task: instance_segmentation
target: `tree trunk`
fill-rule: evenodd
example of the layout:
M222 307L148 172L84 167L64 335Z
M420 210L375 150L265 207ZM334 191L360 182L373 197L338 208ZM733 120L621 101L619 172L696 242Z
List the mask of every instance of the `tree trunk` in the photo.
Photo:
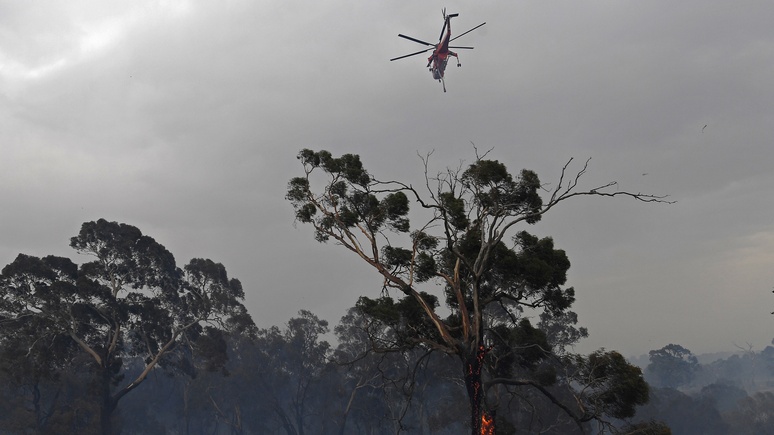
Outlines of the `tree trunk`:
M471 427L471 431L472 435L480 435L481 431L481 420L482 410L481 406L483 394L483 387L481 379L481 372L484 358L486 351L482 345L475 351L464 357L463 369L464 371L464 379L468 395L470 407Z
M349 412L350 412L355 397L360 385L360 382L358 382L358 385L353 389L351 393L346 407L343 413L341 424L339 430L339 435L344 435Z
M298 433L291 422L290 419L275 399L274 409L280 419L282 425L288 435L298 435Z
M190 399L189 395L192 382L186 381L183 387L183 402L184 424L184 435L191 435L190 428L191 424Z
M49 420L50 417L54 414L61 391L61 386L57 388L52 399L51 399L46 407L47 409L42 409L43 405L41 401L43 397L40 388L40 382L37 378L32 385L33 393L33 404L35 415L36 427L38 433L46 433Z
M116 407L116 402L111 393L111 374L109 369L105 367L101 367L100 382L99 388L100 390L100 426L102 435L113 435L112 414Z

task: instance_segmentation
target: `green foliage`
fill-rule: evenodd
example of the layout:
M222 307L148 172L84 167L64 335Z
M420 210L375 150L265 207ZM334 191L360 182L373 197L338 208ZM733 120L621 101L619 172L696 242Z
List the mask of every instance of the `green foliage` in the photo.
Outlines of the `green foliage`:
M434 326L428 319L425 312L416 299L410 296L404 296L396 302L391 296L383 296L374 300L361 295L355 307L360 313L377 320L390 328L395 338L395 347L399 349L407 349L412 348L425 340L439 340L440 338ZM426 293L421 294L425 301L435 307L439 305L436 297Z
M568 310L557 313L550 311L545 311L540 314L540 320L538 324L538 328L545 332L548 342L555 353L562 354L566 353L566 348L573 345L583 338L588 337L588 330L584 327L576 327L578 320L577 314Z
M133 226L100 220L83 224L78 236L72 238L70 244L76 251L95 258L79 267L67 258L50 256L40 258L21 254L0 272L0 330L3 351L28 371L13 369L18 375L42 379L62 367L79 353L90 365L101 417L102 433L111 432L110 416L121 398L142 383L150 370L159 367L171 372L193 374L192 368L200 360L210 369L224 366L223 334L249 334L256 328L241 301L245 294L239 281L228 277L224 265L203 259L194 259L181 270L176 265L173 255L162 245ZM126 385L126 361L144 361L145 369Z
M392 267L409 267L413 256L412 251L403 248L386 245L382 249L382 257L385 264Z
M413 258L414 275L417 282L421 283L429 280L435 277L438 271L438 265L434 254L438 246L439 242L437 238L430 235L423 231L415 231L411 233L411 237L413 248L418 253Z
M522 230L514 238L514 242L521 248L517 256L517 269L516 273L524 277L527 285L532 288L541 288L546 287L555 288L566 283L566 271L570 268L570 263L564 251L554 249L553 239L549 237L540 239Z
M397 192L386 195L380 204L384 214L386 215L386 219L389 223L393 231L405 233L409 231L410 225L409 220L405 217L409 211L409 204L407 196L402 192Z
M317 212L317 208L312 204L305 204L298 209L296 213L296 217L300 222L307 223L311 222L313 217Z
M363 167L358 155L349 154L345 154L338 158L333 158L329 151L325 151L315 152L308 149L304 149L298 154L298 159L302 161L303 165L310 168L315 168L320 167L329 173L339 175L349 182L358 185L365 187L370 183L371 177Z
M182 286L189 291L182 295L181 301L188 310L185 320L192 321L206 318L213 313L218 313L223 316L221 326L227 331L237 334L250 334L254 327L245 307L240 301L244 299L245 295L240 280L229 278L225 266L208 259L194 258L184 268L186 279Z
M492 375L498 377L511 377L517 369L535 370L541 362L550 356L550 347L546 339L545 333L535 328L527 318L523 318L515 325L502 324L492 327L490 336L492 343L491 348L487 355L487 361L490 365ZM550 380L548 386L554 381Z
M172 288L180 277L173 255L163 246L150 237L144 235L134 226L99 219L95 222L87 222L82 225L79 235L70 239L70 246L78 252L95 256L97 260L81 265L81 274L104 283L111 283L114 292L119 290L123 285L129 285L133 288L153 288L175 290Z
M446 221L454 230L461 231L466 230L470 222L466 214L465 202L462 198L458 197L452 192L443 192L439 194L439 206L445 212Z
M437 265L434 257L424 252L420 252L416 257L415 272L417 282L425 282L435 277L437 272Z
M223 374L229 374L225 367L228 360L227 349L226 336L223 331L213 327L208 326L204 328L203 333L198 336L194 344L196 353L201 356L204 361L204 366L205 370L212 372L220 370Z
M479 160L471 165L462 175L461 180L464 186L474 192L474 198L478 206L497 216L508 215L527 215L527 223L536 223L540 218L539 212L542 206L542 199L538 193L540 183L536 173L528 170L522 170L519 179L515 181L504 165L496 160Z
M554 249L553 240L549 237L540 239L523 231L514 236L514 244L518 249L511 248L501 241L493 245L481 267L482 271L478 280L480 298L488 303L501 302L509 306L517 306L523 303L533 307L544 307L554 313L558 314L569 308L575 300L573 288L560 288L565 282L570 263L564 251ZM450 275L456 266L457 255L467 259L467 264L474 264L482 249L480 231L472 230L464 234L460 239L455 253L444 251L441 255L443 267L442 271ZM451 289L447 289L447 305L457 306L456 297ZM462 267L462 275L469 281L475 281L473 274L467 267ZM472 310L472 299L467 299L468 308Z
M409 231L410 223L407 217L409 210L409 202L405 193L401 191L390 192L382 195L372 191L373 179L363 167L359 156L350 154L335 158L327 151L314 152L305 148L298 156L305 168L306 177L296 177L289 180L286 198L294 205L296 221L311 224L315 227L315 238L320 242L328 241L332 236L338 240L345 238L344 233L357 226L364 228L372 234L385 230L401 233ZM312 192L310 178L315 170L321 170L330 178L324 192L318 195Z
M423 251L435 250L438 246L439 242L438 238L428 234L423 231L414 231L411 235L411 239L418 250Z
M599 350L585 357L578 355L571 357L572 363L576 368L578 372L572 377L582 385L587 392L583 397L587 411L592 415L608 415L620 419L629 418L635 415L636 407L648 403L649 393L648 384L644 381L640 368L630 364L626 360L619 352Z

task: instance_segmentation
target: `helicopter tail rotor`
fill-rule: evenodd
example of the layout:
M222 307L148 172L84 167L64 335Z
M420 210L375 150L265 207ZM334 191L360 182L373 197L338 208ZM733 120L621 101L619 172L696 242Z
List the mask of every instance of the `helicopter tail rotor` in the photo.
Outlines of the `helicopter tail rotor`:
M443 8L442 11L442 15L445 21L447 18L451 18L459 16L459 14L457 13L447 15L446 12L446 8Z
M442 39L445 31L450 19L454 17L456 17L460 15L457 13L447 15L446 13L446 9L444 8L442 9L442 13L444 20L444 24L441 31L439 38L439 43Z

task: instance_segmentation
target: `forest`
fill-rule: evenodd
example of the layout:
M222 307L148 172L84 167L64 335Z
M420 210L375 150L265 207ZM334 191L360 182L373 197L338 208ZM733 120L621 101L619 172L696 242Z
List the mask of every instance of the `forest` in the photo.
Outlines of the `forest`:
M197 365L186 374L157 370L135 392L125 398L114 418L122 434L391 434L452 434L465 432L467 409L464 388L456 377L454 361L437 353L413 352L399 355L366 353L369 343L361 328L365 320L354 306L334 329L338 344L334 347L323 339L330 326L309 311L302 311L285 325L257 331L256 336L228 343L226 363L220 368ZM772 434L771 411L774 407L774 346L759 352L746 351L699 365L691 354L655 360L643 372L650 385L650 402L636 408L636 415L628 421L614 421L619 433L662 433L685 434ZM81 357L64 370L35 378L13 375L4 363L0 394L0 434L56 434L69 433L98 434L98 406L91 381L92 371ZM498 411L498 433L584 433L551 402L522 390ZM655 421L661 422L660 431L636 432L632 428ZM142 360L127 365L127 378L141 370ZM598 427L586 424L585 433L598 433Z
M566 201L589 196L629 198L644 203L669 204L666 196L627 192L612 182L585 189L578 187L589 162L574 170L570 160L550 189L530 170L511 173L504 164L481 154L468 166L425 175L426 185L420 189L400 181L379 181L364 168L359 156L304 149L298 155L302 174L289 180L286 197L300 226L313 228L315 240L361 260L382 283L359 297L334 327L306 308L282 325L259 329L243 304L246 290L220 263L196 257L180 268L171 251L132 225L102 219L84 223L69 246L92 261L77 264L67 257L19 255L0 272L0 434L496 434L558 434L609 433L632 434L774 434L774 346L758 351L740 347L738 353L703 363L689 350L675 343L651 351L645 361L629 361L616 350L600 349L587 355L574 353L574 346L589 334L571 309L577 294L566 283L570 260L550 237L537 237L526 230Z

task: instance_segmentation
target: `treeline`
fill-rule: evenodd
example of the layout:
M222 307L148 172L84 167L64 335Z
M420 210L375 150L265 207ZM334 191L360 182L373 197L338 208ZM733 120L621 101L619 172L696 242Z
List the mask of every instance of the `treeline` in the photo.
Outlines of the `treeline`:
M761 351L755 351L749 346L730 356L704 364L689 350L679 345L669 344L663 348L651 351L644 374L651 387L649 403L639 408L635 420L658 419L668 424L674 434L691 435L705 434L710 435L741 434L746 435L763 435L774 434L774 347L768 346Z
M308 311L301 311L284 326L258 330L254 336L233 336L225 340L227 360L222 364L209 365L202 360L186 368L187 376L174 376L175 371L157 370L138 388L125 398L113 416L113 431L124 434L395 434L458 434L468 430L468 408L464 384L458 373L458 360L441 353L419 347L402 352L377 352L369 339L374 322L354 306L334 329L338 345L333 346L322 338L330 331L328 323ZM100 434L99 384L93 381L95 368L87 358L77 358L65 367L41 377L5 365L0 373L0 434ZM498 433L543 433L564 434L581 433L581 429L562 409L537 390L513 389L497 408ZM545 387L568 406L576 399L567 385L560 381ZM144 368L144 361L127 361L122 378L132 378ZM598 424L589 422L582 426L583 432L592 433L602 428ZM606 430L622 429L626 423L619 422Z
M354 306L335 328L336 347L323 339L331 331L326 321L303 309L283 326L259 330L255 336L227 339L227 362L220 367L203 365L189 368L191 376L174 376L160 369L123 402L116 417L117 432L125 434L393 434L399 432L421 434L452 434L466 431L467 411L464 386L458 377L456 360L442 354L419 349L402 353L380 353L372 351L366 331L370 321ZM644 374L651 386L649 403L639 407L627 430L639 424L662 420L661 433L686 434L774 434L774 347L770 346L759 352L748 350L702 365L690 351L675 344L652 351ZM27 377L5 365L0 373L0 433L17 434L99 433L99 396L90 380L93 374L88 361L78 357L67 369L43 378ZM525 390L500 412L498 433L538 433L581 433L575 424L546 399ZM140 361L127 365L125 377L134 377L145 365ZM593 434L600 428L588 424L585 429ZM624 432L625 422L614 426Z
M393 299L386 290L377 300L362 296L331 331L327 321L304 309L282 326L258 329L241 303L244 293L238 280L229 277L221 264L196 258L180 269L167 249L132 226L101 220L84 224L70 246L96 259L78 266L64 257L20 255L0 272L0 434L396 434L458 434L470 430L470 395L477 395L484 409L481 433L558 434L591 433L653 434L774 434L774 346L757 353L751 349L704 365L689 350L674 344L650 352L645 374L616 352L601 350L588 355L573 354L572 346L588 334L570 309L545 310L533 317L522 314L504 315L497 305L481 312L491 325L480 356L480 390L471 392L459 359L433 345L433 329L412 297ZM333 331L336 344L324 340Z

